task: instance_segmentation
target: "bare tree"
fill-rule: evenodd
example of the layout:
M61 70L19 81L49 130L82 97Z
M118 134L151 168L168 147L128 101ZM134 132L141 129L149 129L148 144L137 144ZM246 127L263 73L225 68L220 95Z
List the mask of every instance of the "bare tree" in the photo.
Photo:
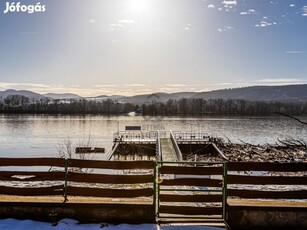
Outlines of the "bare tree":
M91 153L84 153L80 154L76 153L76 149L78 146L87 147L94 147L94 143L93 145L90 133L87 138L87 139L79 141L77 143L72 141L72 140L69 136L59 141L56 147L57 151L57 156L61 158L70 159L93 160L95 158L95 154ZM89 172L93 171L85 168L79 168L77 169L72 169L72 171L85 172Z
M290 118L295 120L302 124L307 125L307 122L302 121L299 119L295 117L284 113L276 112L274 113Z

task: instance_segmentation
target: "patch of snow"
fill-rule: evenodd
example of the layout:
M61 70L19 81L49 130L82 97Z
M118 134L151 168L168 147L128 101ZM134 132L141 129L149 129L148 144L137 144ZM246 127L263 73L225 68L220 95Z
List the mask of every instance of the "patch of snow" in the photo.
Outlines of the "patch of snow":
M199 226L189 225L180 226L176 225L167 225L159 226L155 224L138 224L140 225L122 224L117 225L109 224L81 224L77 221L72 219L64 219L60 220L56 226L52 226L49 222L43 222L28 220L18 220L10 218L11 219L4 219L0 220L0 230L22 230L26 229L37 230L105 230L164 230L217 230L222 228L214 227Z
M79 224L79 222L75 220L69 219L64 219L58 222L57 226L52 226L50 223L28 220L5 219L0 220L0 230L22 230L26 229L37 230L90 230L104 230L102 229L111 230L157 230L157 226L154 224L141 224L137 225L123 224L116 225L108 224L104 226L100 224Z

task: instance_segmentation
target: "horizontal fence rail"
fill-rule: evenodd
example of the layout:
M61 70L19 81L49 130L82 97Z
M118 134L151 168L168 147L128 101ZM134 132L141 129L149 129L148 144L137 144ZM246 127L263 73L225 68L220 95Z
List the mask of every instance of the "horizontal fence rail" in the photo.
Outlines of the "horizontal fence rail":
M307 178L306 174L307 170L307 163L280 163L258 162L228 162L228 171L227 175L228 183L228 197L235 199L283 199L287 200L298 199L307 199Z

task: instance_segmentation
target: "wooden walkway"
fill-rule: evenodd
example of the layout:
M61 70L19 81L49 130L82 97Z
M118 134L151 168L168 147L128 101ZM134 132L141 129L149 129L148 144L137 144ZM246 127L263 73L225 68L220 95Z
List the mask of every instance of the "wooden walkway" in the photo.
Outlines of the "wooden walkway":
M176 162L177 160L177 158L175 150L173 146L173 144L170 138L162 138L160 139L162 154L162 161L169 162Z

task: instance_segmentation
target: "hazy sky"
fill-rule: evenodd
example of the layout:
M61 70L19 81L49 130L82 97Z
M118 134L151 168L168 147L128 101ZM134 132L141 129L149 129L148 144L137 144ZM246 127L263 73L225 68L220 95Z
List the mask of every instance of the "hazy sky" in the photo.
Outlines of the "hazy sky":
M203 91L252 85L267 85L307 83L307 0L147 0L45 0L38 1L28 0L20 1L22 5L34 5L39 2L46 7L46 11L29 14L25 12L5 12L7 3L14 2L0 0L0 91L11 88L31 90L39 93L56 92L71 92L86 96L106 94L129 95L156 92Z

